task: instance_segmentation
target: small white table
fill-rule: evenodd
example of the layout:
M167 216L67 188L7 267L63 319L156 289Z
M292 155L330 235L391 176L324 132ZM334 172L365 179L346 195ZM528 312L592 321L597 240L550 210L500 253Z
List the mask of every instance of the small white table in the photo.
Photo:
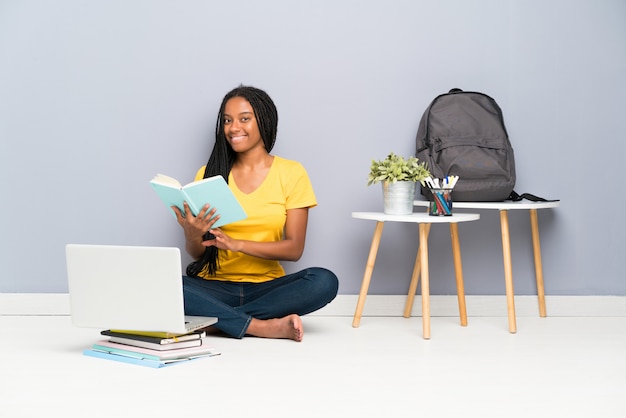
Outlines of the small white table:
M537 210L542 209L557 208L561 202L557 201L542 202L523 201L481 202L459 202L453 201L453 210L462 209L478 209L499 210L501 227L506 296L508 315L509 330L512 334L516 332L516 322L514 298L514 291L512 269L508 213L509 210L529 210L530 216L537 289L540 317L546 317L546 311L544 285L539 233L537 214ZM415 200L414 205L428 208L430 202L426 200ZM459 215L455 211L454 216Z
M371 279L385 221L386 222L402 222L419 224L419 246L413 270L409 292L403 317L409 317L418 282L421 274L423 338L430 339L429 276L428 261L428 237L431 224L436 223L446 223L450 224L453 255L455 269L461 326L467 326L467 320L460 249L458 237L458 227L457 223L469 221L478 220L481 215L464 213L455 213L451 216L430 216L425 213L414 213L407 215L390 215L379 212L353 212L352 217L358 219L372 220L376 221L376 225L370 248L353 322L353 327L358 327L360 322L365 301Z

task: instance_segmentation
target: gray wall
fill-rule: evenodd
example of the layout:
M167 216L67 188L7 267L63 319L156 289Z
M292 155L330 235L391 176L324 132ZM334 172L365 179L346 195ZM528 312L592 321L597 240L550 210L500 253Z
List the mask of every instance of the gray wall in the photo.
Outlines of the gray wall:
M351 218L351 212L383 210L381 186L366 187L370 160L383 158L390 151L410 156L420 116L433 97L454 87L485 92L500 103L516 154L519 191L562 200L560 209L539 212L547 295L626 295L626 283L617 263L624 257L623 186L619 183L625 152L624 128L626 88L626 3L622 0L331 1L297 2L286 0L222 2L200 1L60 1L0 0L0 165L2 184L0 263L0 292L66 292L64 245L71 243L183 246L181 230L147 183L160 171L188 182L209 156L217 110L223 94L241 82L266 89L280 109L279 137L273 153L303 162L314 183L320 206L311 211L306 253L298 263L284 263L289 271L311 265L324 265L339 274L341 295L358 293L374 224ZM481 212L482 221L459 225L467 294L504 294L500 233L497 213ZM405 294L417 245L416 225L387 224L371 288L371 294ZM531 294L535 291L528 214L512 212L510 216L516 294ZM448 227L434 225L431 235L431 293L455 294Z

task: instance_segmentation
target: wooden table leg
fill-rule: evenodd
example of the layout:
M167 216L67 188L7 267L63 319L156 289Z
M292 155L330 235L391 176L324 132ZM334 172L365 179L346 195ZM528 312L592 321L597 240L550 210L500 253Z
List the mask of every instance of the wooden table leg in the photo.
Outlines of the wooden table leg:
M420 245L417 252L408 293L404 311L403 317L410 318L414 302L415 295L419 281L420 273L420 266L421 268L420 259L421 255L420 251L421 247ZM426 234L429 235L431 224L426 224L427 230Z
M424 339L430 339L430 311L429 288L429 277L428 254L428 224L419 223L420 247L419 254L420 252L421 274L422 306L423 336Z
M463 277L461 255L458 234L458 223L450 223L450 228L452 248L455 272L457 292L461 326L467 326L467 318L465 298Z
M508 314L509 330L512 334L516 332L516 320L515 313L514 292L511 255L510 240L508 216L508 210L500 210L503 256L504 262L505 284Z
M378 221L376 225L374 234L372 240L364 274L361 288L352 325L355 328L359 326L365 301L372 275L379 246L383 230L384 222Z
M537 213L537 209L530 209L530 216L532 236L534 259L536 278L539 307L540 317L547 317L546 310L545 295L543 275L541 252L540 243Z

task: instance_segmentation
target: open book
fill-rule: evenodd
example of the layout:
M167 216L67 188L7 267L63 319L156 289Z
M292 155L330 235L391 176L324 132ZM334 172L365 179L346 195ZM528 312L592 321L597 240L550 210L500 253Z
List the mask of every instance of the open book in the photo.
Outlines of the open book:
M149 182L168 208L176 206L182 211L184 210L183 202L187 202L193 215L196 217L204 205L208 203L211 207L217 209L216 215L220 215L220 219L212 227L216 228L234 222L246 219L247 215L228 186L223 177L219 175L193 182L186 185L182 186L179 181L169 176L158 174Z

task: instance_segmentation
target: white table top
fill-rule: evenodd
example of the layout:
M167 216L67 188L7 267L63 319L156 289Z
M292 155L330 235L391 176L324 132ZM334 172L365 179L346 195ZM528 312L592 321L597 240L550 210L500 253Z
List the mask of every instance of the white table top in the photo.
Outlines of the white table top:
M462 213L454 213L450 216L431 216L425 213L414 213L406 215L391 215L380 212L352 212L352 217L358 219L373 220L383 222L400 222L423 223L456 223L477 220L480 218L480 214Z
M516 201L484 202L460 202L454 201L454 193L452 194L453 204L453 209L484 209L507 210L536 209L556 208L560 205L560 201L542 202L535 202L526 200ZM414 205L416 206L429 207L429 200L415 200Z

